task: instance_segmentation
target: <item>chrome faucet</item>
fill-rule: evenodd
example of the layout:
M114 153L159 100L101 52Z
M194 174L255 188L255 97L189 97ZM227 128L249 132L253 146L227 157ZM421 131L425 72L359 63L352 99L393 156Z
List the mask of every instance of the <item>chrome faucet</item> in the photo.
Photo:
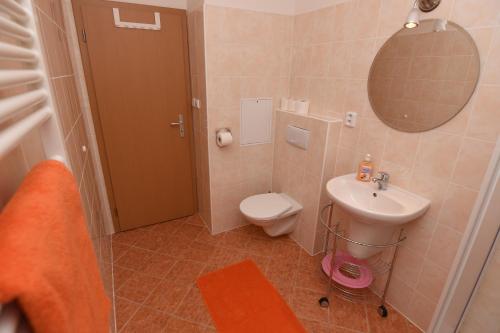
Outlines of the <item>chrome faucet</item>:
M382 171L381 171L377 173L377 176L372 178L372 180L373 182L378 184L378 189L381 190L387 190L388 185L390 176L389 173Z

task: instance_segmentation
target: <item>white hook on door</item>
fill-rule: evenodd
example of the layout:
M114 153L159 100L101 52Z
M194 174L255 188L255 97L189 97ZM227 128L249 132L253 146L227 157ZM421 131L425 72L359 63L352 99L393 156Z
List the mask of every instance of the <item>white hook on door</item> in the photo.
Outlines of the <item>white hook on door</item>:
M161 28L160 13L158 12L154 12L155 22L155 24L140 23L132 22L121 21L120 16L119 9L117 8L113 8L113 13L115 26L121 28L143 29L148 30L160 30Z

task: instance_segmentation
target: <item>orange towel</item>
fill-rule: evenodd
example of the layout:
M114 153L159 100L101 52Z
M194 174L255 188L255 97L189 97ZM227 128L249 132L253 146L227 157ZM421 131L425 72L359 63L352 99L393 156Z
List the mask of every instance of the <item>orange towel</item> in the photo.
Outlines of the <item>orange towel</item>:
M13 300L17 300L36 333L91 333L109 332L109 321L110 303L104 291L95 256L85 223L79 193L73 176L63 164L55 161L46 161L39 164L28 174L18 190L0 215L0 303L6 303Z

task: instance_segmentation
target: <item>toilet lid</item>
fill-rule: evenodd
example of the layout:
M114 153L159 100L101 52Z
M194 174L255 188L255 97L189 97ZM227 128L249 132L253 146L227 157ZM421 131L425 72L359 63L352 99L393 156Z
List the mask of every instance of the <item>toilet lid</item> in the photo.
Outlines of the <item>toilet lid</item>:
M286 212L292 208L292 204L277 193L268 193L251 196L245 199L241 202L240 207L241 212L246 215L254 219L259 220L266 220L275 218Z

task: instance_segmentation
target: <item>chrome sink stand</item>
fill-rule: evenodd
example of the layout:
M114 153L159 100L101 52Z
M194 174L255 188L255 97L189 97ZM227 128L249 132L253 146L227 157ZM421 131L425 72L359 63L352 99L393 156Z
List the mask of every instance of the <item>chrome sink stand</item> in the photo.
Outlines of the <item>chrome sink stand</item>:
M355 289L344 286L333 280L333 273L335 261L339 240L341 240L361 246L381 248L393 248L391 260L387 262L380 258L372 262L368 259L366 260L374 276L381 276L387 273L387 276L381 298L381 303L377 310L381 317L388 317L388 311L386 305L386 298L388 289L391 281L394 265L397 258L399 247L406 238L403 227L401 228L396 242L385 244L370 244L357 241L349 238L344 231L340 229L340 222L333 223L333 211L334 203L332 202L323 207L321 211L320 218L322 225L326 228L326 232L324 246L324 256L328 255L330 239L332 237L330 270L327 275L329 280L328 289L326 296L320 298L318 302L321 307L328 307L330 303L330 299L333 291L337 291L338 295L350 301L363 301L368 291L368 288L360 289ZM343 266L339 269L341 273L351 278L359 276L359 266L353 264L349 264L345 267ZM328 220L324 221L324 217L326 209L329 209Z

